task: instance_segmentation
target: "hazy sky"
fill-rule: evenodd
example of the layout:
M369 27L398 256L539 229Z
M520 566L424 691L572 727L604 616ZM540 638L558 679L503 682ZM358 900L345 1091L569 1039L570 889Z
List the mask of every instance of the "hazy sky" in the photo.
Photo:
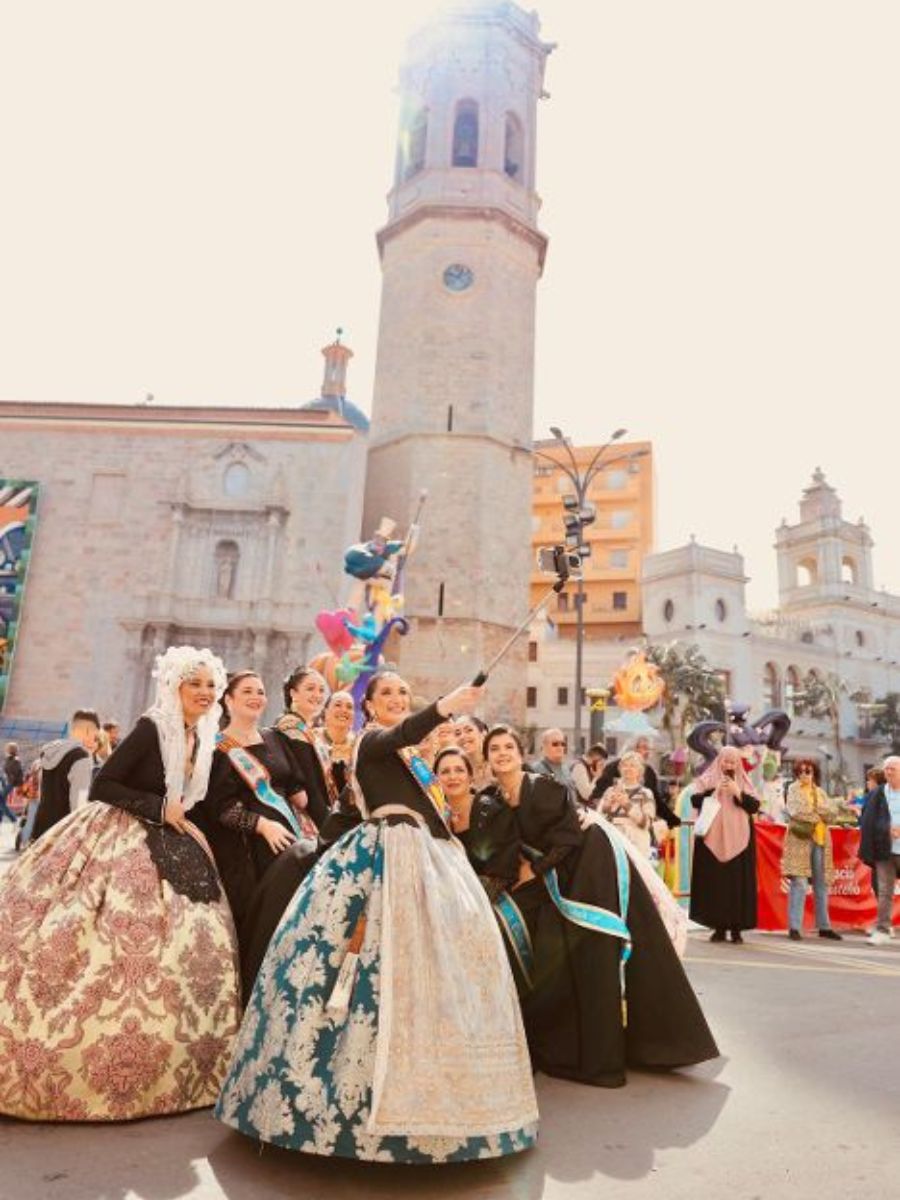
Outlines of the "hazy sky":
M799 495L817 464L839 488L851 520L864 513L875 534L876 583L900 592L896 513L900 499L898 383L900 7L895 0L544 0L543 37L559 44L549 61L538 148L539 182L550 252L539 295L535 432L555 421L579 440L598 440L620 424L657 446L658 549L697 539L746 554L752 605L775 602L773 533L783 515L795 521ZM340 323L354 352L349 394L369 410L381 280L373 233L384 222L394 155L397 71L406 36L433 1L317 3L294 0L0 0L0 399L135 402L151 391L159 403L292 404L319 393L322 348Z

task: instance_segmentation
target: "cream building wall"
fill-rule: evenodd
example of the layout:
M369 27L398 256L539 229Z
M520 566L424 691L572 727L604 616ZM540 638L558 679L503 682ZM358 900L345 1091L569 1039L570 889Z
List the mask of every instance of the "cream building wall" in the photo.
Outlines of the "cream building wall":
M342 552L359 534L366 447L365 434L331 411L245 410L0 403L0 474L35 480L41 485L40 507L19 638L4 716L63 720L75 707L91 705L127 724L144 708L151 693L152 657L172 643L211 645L232 669L249 666L261 672L276 703L283 674L313 647L315 612L332 605L330 593L342 587Z

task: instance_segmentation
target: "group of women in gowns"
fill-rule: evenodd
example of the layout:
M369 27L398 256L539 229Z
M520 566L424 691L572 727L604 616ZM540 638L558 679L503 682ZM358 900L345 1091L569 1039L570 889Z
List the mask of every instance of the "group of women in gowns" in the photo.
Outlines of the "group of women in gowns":
M243 671L226 683L222 664L209 653L182 646L159 659L157 702L99 772L89 803L49 831L9 872L0 911L0 1112L33 1120L123 1119L210 1105L223 1122L257 1140L315 1154L418 1163L459 1161L515 1153L534 1144L538 1116L531 1070L601 1086L622 1085L627 1064L667 1069L702 1062L718 1053L652 893L620 836L601 816L577 813L561 784L525 773L516 733L501 726L484 737L473 713L483 689L463 686L413 715L407 683L389 669L374 676L365 695L367 725L354 741L352 699L337 700L324 734L313 727L326 698L318 673L301 667L285 682L285 713L271 730L259 729L266 689L256 673ZM432 762L419 748L453 717L468 729L471 753L448 747ZM221 698L227 723L216 734Z

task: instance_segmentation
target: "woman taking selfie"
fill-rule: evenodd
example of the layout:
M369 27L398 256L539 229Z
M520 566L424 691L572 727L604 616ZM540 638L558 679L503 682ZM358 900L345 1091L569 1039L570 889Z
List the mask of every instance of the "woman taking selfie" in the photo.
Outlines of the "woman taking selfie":
M324 854L289 904L257 977L216 1115L247 1136L306 1153L391 1162L424 1163L460 1161L513 1154L534 1144L537 1110L521 1016L501 937L486 896L451 831L445 797L417 747L436 726L480 703L481 689L464 685L411 716L409 686L396 673L386 670L372 677L364 696L368 723L357 744L354 784L361 822Z

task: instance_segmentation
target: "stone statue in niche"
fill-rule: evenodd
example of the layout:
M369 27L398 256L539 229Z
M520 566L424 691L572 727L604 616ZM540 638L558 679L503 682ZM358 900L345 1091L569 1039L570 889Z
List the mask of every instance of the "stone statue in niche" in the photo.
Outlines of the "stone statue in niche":
M232 542L220 542L216 548L215 577L215 593L217 598L224 599L230 599L234 598L234 593L239 555L239 550L236 544Z

